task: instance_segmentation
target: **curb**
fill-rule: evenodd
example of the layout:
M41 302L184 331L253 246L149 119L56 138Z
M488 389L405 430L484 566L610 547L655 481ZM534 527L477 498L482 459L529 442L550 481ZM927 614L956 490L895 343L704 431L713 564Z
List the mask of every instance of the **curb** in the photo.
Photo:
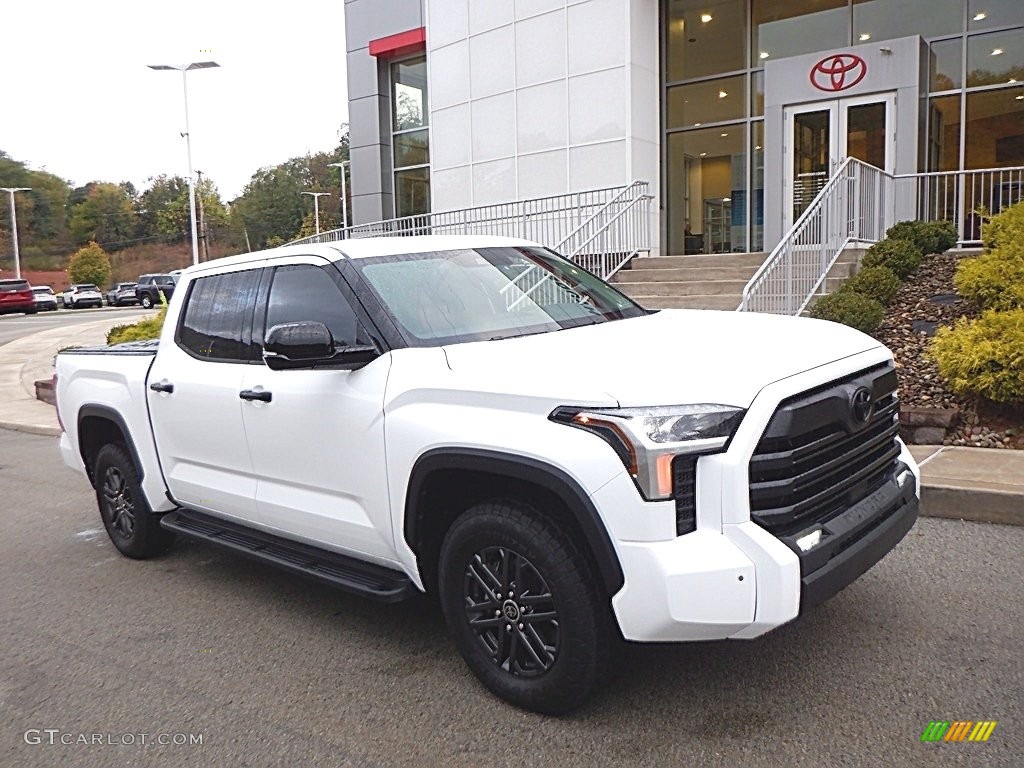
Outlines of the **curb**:
M59 437L62 433L61 428L41 425L6 421L0 421L0 429L4 429L14 431L41 436Z
M977 489L969 489L960 487L922 483L921 516L1006 525L1024 526L1024 502L1021 495L1000 491Z

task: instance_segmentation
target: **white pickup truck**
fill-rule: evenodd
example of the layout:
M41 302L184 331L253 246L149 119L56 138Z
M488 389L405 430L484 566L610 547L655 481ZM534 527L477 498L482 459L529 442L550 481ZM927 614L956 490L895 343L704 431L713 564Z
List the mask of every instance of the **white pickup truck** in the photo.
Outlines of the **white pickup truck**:
M145 558L165 552L177 534L197 538L372 598L393 601L435 591L456 646L484 686L511 703L557 714L579 705L604 676L614 637L646 642L754 638L795 618L855 580L894 547L917 520L920 474L898 435L896 380L891 353L874 339L846 327L809 319L708 311L648 311L572 263L535 244L505 237L430 237L363 238L327 245L292 246L204 263L183 272L158 343L63 351L57 361L61 453L66 463L89 476L112 543L128 557Z

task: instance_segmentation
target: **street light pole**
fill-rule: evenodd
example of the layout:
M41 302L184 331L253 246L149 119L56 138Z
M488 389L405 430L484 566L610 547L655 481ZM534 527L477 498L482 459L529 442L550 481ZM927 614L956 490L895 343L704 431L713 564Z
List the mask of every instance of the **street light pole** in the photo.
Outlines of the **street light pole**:
M327 192L301 192L301 194L313 196L314 201L315 223L315 230L317 235L320 234L319 213L319 206L318 201L320 196L329 195L331 194Z
M182 72L185 114L185 129L184 136L186 140L188 167L188 178L190 213L190 223L193 265L199 264L195 188L192 167L187 85L187 72L194 69L199 69L219 67L220 65L215 62L207 61L174 66L170 65L147 65L154 70L173 70Z
M10 199L10 213L12 229L13 249L15 265L15 278L21 279L19 246L18 239L15 200L15 193L22 191L30 191L31 188L0 188L0 190L8 192Z
M347 212L347 194L345 168L351 161L343 161L336 163L330 163L328 167L338 167L340 172L341 182L341 203L343 226L343 236L347 236L348 223Z

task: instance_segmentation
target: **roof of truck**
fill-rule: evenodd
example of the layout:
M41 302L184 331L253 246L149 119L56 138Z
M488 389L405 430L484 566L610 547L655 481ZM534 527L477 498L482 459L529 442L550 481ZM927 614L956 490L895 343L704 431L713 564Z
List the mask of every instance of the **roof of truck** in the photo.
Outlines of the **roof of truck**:
M187 272L198 271L254 261L309 254L316 255L333 260L346 258L356 259L383 256L474 248L539 246L534 242L524 239L490 235L426 235L422 236L366 237L354 238L322 244L308 244L286 245L276 248L217 259L189 268Z

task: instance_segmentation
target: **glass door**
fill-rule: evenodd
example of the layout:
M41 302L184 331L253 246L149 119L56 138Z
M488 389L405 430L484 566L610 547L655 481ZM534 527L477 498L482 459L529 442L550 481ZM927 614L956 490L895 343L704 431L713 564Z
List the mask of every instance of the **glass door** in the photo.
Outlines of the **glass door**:
M853 157L892 173L895 167L895 94L889 93L787 107L784 112L786 138L786 230L790 227L806 209L846 157Z

